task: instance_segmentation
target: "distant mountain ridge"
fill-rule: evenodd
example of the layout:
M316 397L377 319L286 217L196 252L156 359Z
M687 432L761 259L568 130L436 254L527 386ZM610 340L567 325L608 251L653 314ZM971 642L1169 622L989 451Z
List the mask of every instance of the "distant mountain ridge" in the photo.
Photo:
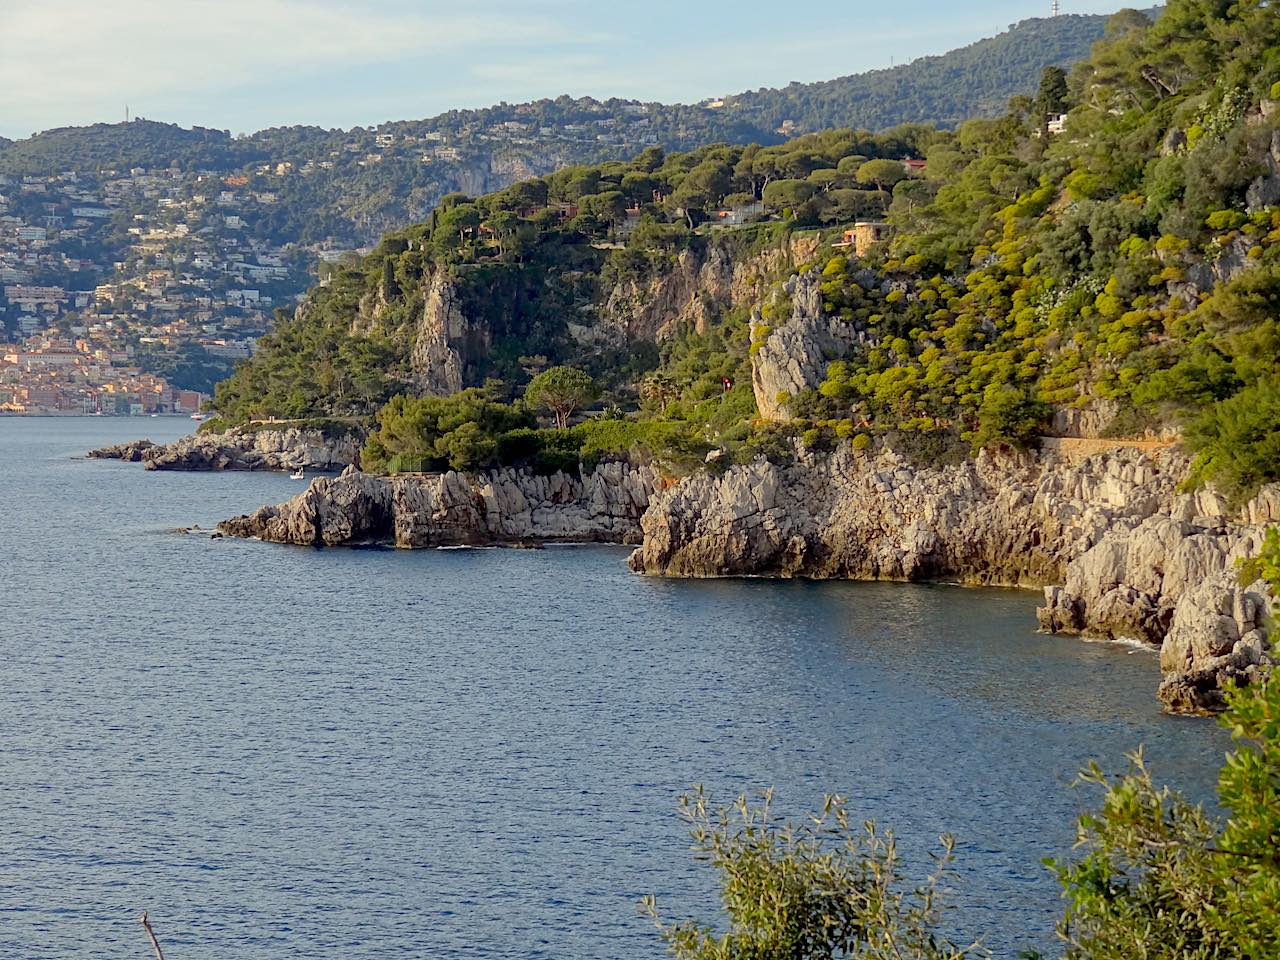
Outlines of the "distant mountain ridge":
M426 165L442 167L443 177L390 177L410 188L438 179L436 194L467 184L447 175L449 165L475 161L466 138L486 135L494 146L489 152L511 156L514 176L548 172L538 155L541 147L554 163L590 163L611 156L626 156L648 145L684 150L716 141L778 143L795 134L835 127L885 129L901 123L920 122L951 126L966 118L997 114L1010 96L1031 91L1044 65L1067 65L1087 56L1093 42L1103 34L1106 15L1071 15L1021 21L1005 32L942 55L924 57L900 66L814 83L793 83L780 89L761 89L688 106L568 97L477 110L451 111L430 119L392 122L344 131L308 126L273 128L234 138L225 131L140 121L53 129L16 142L0 139L0 174L47 175L73 170L90 174L105 169L175 166L227 171L266 161L302 161L355 152L350 147L375 149L378 132L422 137L434 135L463 154L456 159L447 150ZM584 125L613 125L615 130L579 130ZM475 186L480 190L504 185L488 181Z

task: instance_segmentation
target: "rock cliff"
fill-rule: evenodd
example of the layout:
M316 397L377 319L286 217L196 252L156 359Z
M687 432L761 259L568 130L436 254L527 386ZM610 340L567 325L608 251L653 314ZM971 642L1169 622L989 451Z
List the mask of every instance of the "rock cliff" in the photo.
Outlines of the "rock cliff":
M456 473L374 477L349 467L339 477L316 479L306 491L287 503L263 508L252 515L226 521L218 527L225 534L288 544L333 546L358 543L389 543L401 548L560 542L638 543L641 518L660 480L653 466L606 461L581 479L558 473L548 477L507 468L477 475Z
M1280 497L1271 489L1234 518L1213 494L1188 495L1177 491L1188 464L1176 451L1121 448L1079 457L1071 441L1048 442L1041 455L988 454L951 466L916 467L888 451L862 456L846 447L830 455L801 454L786 467L764 462L730 468L723 476L696 476L656 496L642 523L644 542L631 558L631 568L642 573L689 577L752 575L887 580L945 580L973 584L1049 587L1040 619L1046 630L1139 639L1161 650L1161 699L1172 712L1203 712L1220 706L1220 684L1270 662L1260 625L1268 602L1261 584L1242 589L1234 580L1233 562L1258 546L1264 524L1280 520Z
M790 315L771 332L759 346L752 359L752 383L758 410L763 418L771 420L789 420L787 400L805 389L818 387L831 361L846 355L855 344L867 342L867 335L853 324L825 314L818 270L803 274L791 276L775 297L775 306L785 298L791 305ZM758 312L753 318L753 329L762 322Z
M356 430L333 436L321 430L288 427L283 429L232 430L224 434L198 434L167 444L160 445L143 440L90 451L88 457L96 459L117 459L143 463L146 470L192 471L293 471L298 469L335 472L357 462L363 442L363 433Z
M424 305L417 321L410 361L416 388L421 395L447 396L464 389L467 364L488 353L490 342L489 331L484 324L468 319L461 308L456 286L445 274L437 273L431 277L424 292Z
M774 277L789 272L812 257L821 244L820 234L804 234L791 237L786 242L749 255L736 255L720 243L712 242L704 249L683 251L670 266L653 276L621 280L606 289L592 326L580 325L572 331L579 340L625 342L632 340L658 341L673 335L683 324L691 324L701 333L724 310L753 305L765 295Z

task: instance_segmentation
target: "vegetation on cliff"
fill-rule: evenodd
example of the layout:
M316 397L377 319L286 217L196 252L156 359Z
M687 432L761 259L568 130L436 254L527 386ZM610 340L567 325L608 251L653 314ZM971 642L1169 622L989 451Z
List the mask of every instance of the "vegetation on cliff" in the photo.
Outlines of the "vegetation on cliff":
M716 446L766 445L781 431L819 448L846 441L864 445L877 433L916 438L927 449L1034 442L1052 417L1106 409L1113 434L1181 426L1198 457L1196 475L1241 496L1278 475L1280 350L1275 317L1280 301L1280 21L1267 3L1177 0L1155 22L1132 10L1115 15L1091 57L1069 73L1046 68L1036 97L1015 97L1002 117L968 122L953 131L915 125L879 135L847 130L808 135L778 146L716 146L676 155L651 148L629 162L572 168L483 197L447 196L427 223L388 237L370 258L337 274L218 391L217 410L231 421L264 415L370 414L396 393L415 393L416 324L435 280L448 278L476 341L465 351L467 384L499 376L513 395L530 375L529 356L583 367L638 420L682 423ZM627 290L641 299L679 270L719 257L738 263L785 244L804 230L824 230L807 263L787 264L761 280L782 280L797 267L820 285L822 321L842 324L847 336L817 383L777 399L791 424L756 424L753 356L794 306L779 286L756 306L711 304L695 320L656 331L633 329L616 302ZM851 220L884 216L895 234L860 258L832 244ZM1060 133L1047 122L1066 110Z
M714 248L727 258L739 258L777 245L794 229L841 222L854 212L886 207L890 197L859 182L857 173L869 158L915 154L934 131L912 127L880 136L844 130L806 136L777 147L711 147L681 155L650 149L629 162L573 168L478 198L447 196L428 222L388 236L367 259L336 270L292 319L283 319L275 333L259 342L256 356L219 387L215 405L220 415L235 422L256 417L371 414L395 393L413 389L412 353L431 281L445 277L455 289L469 327L485 331L488 343L464 373L470 386L494 376L516 385L530 376L521 358L536 356L582 365L607 387L631 385L660 361L656 344L603 330L599 336L575 336L574 329L594 327L611 291L661 278L686 251L705 256ZM752 219L766 216L762 196L779 182L793 187L776 220L730 232L713 229L723 208Z

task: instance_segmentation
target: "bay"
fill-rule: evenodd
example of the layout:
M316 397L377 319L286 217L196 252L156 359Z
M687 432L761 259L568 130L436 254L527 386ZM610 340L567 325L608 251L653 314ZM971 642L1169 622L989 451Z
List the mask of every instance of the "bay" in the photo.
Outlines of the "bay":
M298 549L172 533L286 499L302 487L281 474L146 474L136 465L78 459L88 448L149 434L159 441L190 431L189 420L0 419L0 958L135 957L146 951L136 916L148 909L170 958L658 958L664 951L635 901L653 891L669 917L714 916L714 879L690 858L674 800L696 782L721 799L773 785L783 811L798 816L830 791L848 795L852 814L893 827L916 865L948 829L960 840L951 923L958 933L983 936L1000 957L1051 946L1059 896L1039 858L1069 850L1085 796L1070 787L1076 771L1092 758L1117 771L1127 751L1143 743L1156 773L1197 798L1209 798L1228 738L1211 722L1162 717L1154 696L1159 667L1150 652L1035 633L1036 593L929 585L653 580L628 573L624 548L409 552Z

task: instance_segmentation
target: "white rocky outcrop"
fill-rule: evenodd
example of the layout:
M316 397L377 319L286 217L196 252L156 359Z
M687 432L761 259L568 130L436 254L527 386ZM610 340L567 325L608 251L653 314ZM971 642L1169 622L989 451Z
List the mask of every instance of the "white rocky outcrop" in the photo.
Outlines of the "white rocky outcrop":
M333 546L367 542L389 543L402 548L424 548L444 546L562 542L637 543L641 518L659 484L659 474L652 466L606 461L579 479L560 472L547 476L508 467L474 475L450 471L442 474L372 477L350 467L340 477L319 479L292 501L225 522L218 528L226 534L288 544Z
M703 250L688 249L681 252L670 265L653 275L619 280L606 291L599 308L570 329L576 339L600 343L625 343L631 340L659 341L668 338L687 323L702 333L722 310L753 305L764 296L773 277L810 259L822 243L820 234L803 234L748 256L734 256L722 243L712 242Z
M825 377L830 361L846 356L854 345L867 339L854 324L825 314L819 272L811 271L805 274L793 275L779 291L789 299L791 311L788 317L773 329L759 346L752 359L752 384L758 410L763 418L771 420L789 420L787 400L803 390L817 387ZM753 327L759 325L761 319L758 313L753 318Z
M414 344L410 359L418 392L423 395L448 396L463 390L467 359L473 351L487 352L489 345L488 329L482 324L474 323L462 311L456 284L442 273L435 273L427 283L424 292L424 306L416 324Z

